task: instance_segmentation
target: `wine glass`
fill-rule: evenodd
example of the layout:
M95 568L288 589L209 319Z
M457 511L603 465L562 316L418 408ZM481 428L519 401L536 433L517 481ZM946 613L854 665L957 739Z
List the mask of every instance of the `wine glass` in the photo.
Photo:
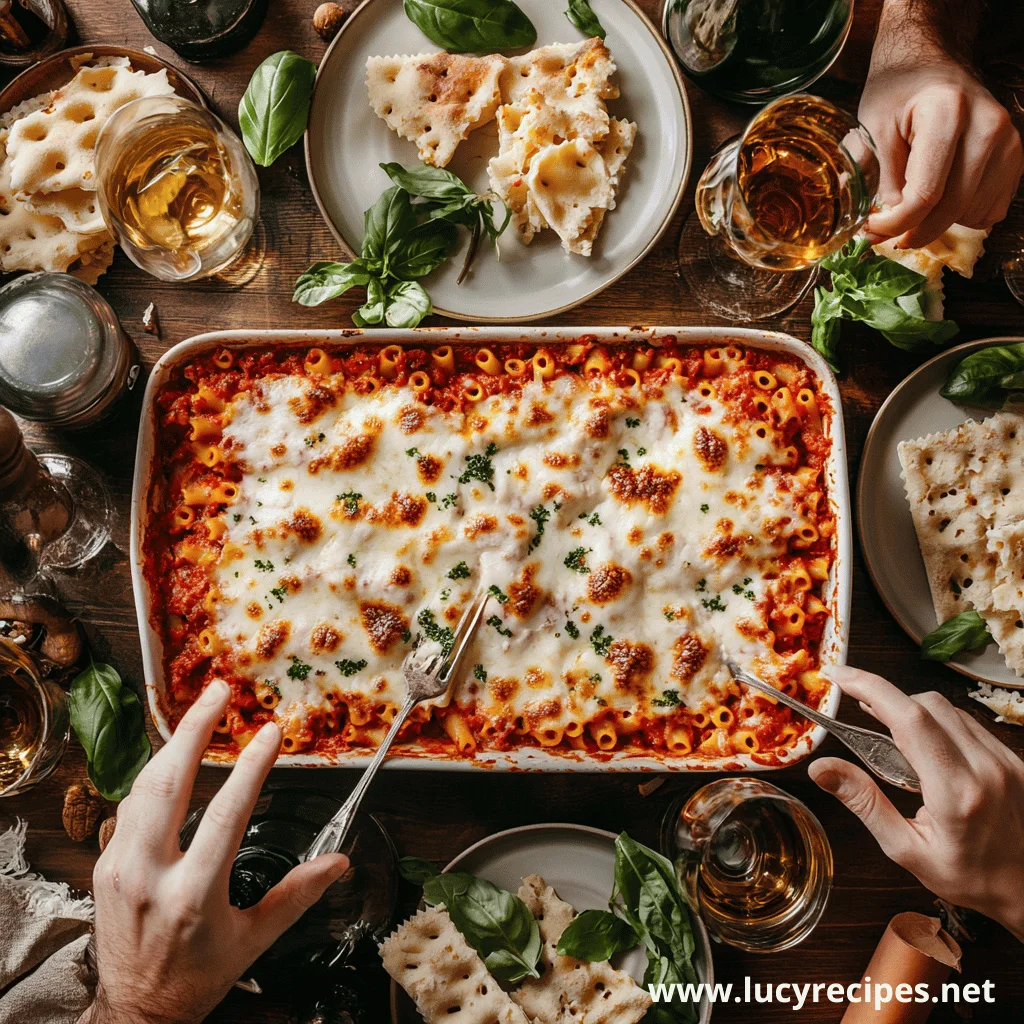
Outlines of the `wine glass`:
M819 260L839 249L859 231L872 209L879 180L879 165L871 135L851 116L820 97L797 93L772 102L754 117L743 134L727 142L710 160L696 188L697 219L687 218L679 244L679 270L699 305L707 312L734 321L756 321L783 313L802 297L813 282Z
M793 947L810 935L823 915L831 890L834 867L830 845L819 821L803 803L769 783L752 779L731 778L715 781L670 808L663 827L662 850L674 861L683 891L715 940L754 953L776 952Z

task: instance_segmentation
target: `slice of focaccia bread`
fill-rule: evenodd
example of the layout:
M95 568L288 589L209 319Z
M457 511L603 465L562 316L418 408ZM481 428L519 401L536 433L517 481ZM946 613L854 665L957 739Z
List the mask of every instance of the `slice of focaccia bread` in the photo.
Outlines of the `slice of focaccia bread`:
M556 948L562 933L575 916L574 908L560 898L541 876L530 876L524 880L518 894L537 919L543 942L542 962L544 969L540 979L527 978L511 996L536 1024L637 1024L652 1003L651 997L624 972L615 970L607 963L591 963L557 955Z
M419 912L399 927L379 948L385 970L413 999L426 1024L530 1024L525 1014L491 976L476 951L468 945L443 908L431 907Z
M447 166L460 142L476 128L490 121L494 116L500 101L499 82L507 63L503 56L469 57L442 53L367 58L367 87L372 108L396 133L416 144L422 161L437 167Z

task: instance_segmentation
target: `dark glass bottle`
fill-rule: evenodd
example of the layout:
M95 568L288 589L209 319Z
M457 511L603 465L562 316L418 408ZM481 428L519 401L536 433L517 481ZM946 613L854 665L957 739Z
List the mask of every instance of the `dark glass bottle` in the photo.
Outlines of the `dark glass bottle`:
M228 55L240 49L251 40L259 29L267 12L268 0L132 0L141 17L154 36L191 62L201 62Z

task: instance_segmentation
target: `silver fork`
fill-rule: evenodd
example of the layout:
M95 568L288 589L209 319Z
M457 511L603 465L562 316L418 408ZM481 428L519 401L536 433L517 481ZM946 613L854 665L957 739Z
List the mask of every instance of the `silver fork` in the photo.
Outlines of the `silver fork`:
M726 665L733 678L773 698L833 734L849 749L879 778L906 791L921 793L921 784L917 774L890 737L884 734L834 720L779 690L742 669L734 661L726 660Z
M455 630L450 649L432 652L421 651L415 646L406 657L402 667L407 689L406 699L375 755L348 798L332 819L328 822L303 856L302 860L311 860L321 854L340 851L360 805L399 731L413 709L423 701L438 697L445 693L475 633L488 600L488 593L478 593L461 618Z

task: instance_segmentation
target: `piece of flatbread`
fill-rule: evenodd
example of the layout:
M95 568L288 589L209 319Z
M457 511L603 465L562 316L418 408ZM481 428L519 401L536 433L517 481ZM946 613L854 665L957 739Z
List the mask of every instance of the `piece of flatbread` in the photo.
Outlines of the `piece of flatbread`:
M492 978L478 954L468 945L443 908L431 907L419 912L399 927L379 948L385 970L413 999L426 1024L530 1024L528 1018Z
M580 138L545 147L533 159L526 178L527 186L547 224L558 234L566 251L586 256L591 256L593 242L605 213L615 206L615 189L603 157L591 143Z
M500 102L499 82L507 62L503 56L469 57L442 53L368 58L366 83L372 108L398 135L416 143L420 160L437 167L446 167L458 145L475 129L492 120Z
M1024 609L1024 520L1007 523L989 530L986 538L989 552L996 555L995 578L992 596L992 605L997 611L1018 612Z
M106 228L96 197L96 192L77 188L70 188L59 192L35 194L24 199L27 206L37 213L58 217L68 230L80 234L92 234L96 232L106 232Z
M941 320L944 315L944 299L943 270L948 267L967 279L972 277L975 264L984 251L983 244L989 232L984 230L967 228L955 223L937 239L925 246L914 249L896 249L896 238L888 239L873 246L874 252L921 274L927 279L923 294L923 306L926 319Z
M978 689L969 693L970 697L982 704L997 715L997 720L1003 722L1020 726L1024 726L1024 691L982 683Z
M983 617L1008 664L1019 676L1024 674L1024 607L1009 607L1008 591L1000 588L1009 582L1015 561L996 546L1006 527L1024 518L1024 416L1003 412L983 422L971 420L952 430L901 443L898 448L906 490L939 624L972 607Z
M609 50L600 39L595 38L579 43L555 44L534 50L524 55L510 58L501 82L502 102L516 105L522 104L533 93L539 95L547 106L571 118L574 130L572 136L593 141L603 138L609 130L609 115L604 101L619 97L619 89L611 82L616 66Z
M562 933L575 916L575 910L560 898L541 876L530 876L524 880L518 894L537 920L543 943L542 962L544 969L539 979L527 978L512 994L512 998L536 1024L636 1024L646 1013L652 1002L650 995L627 974L612 968L609 963L591 963L557 955L557 945Z
M10 127L7 149L11 186L16 193L23 196L43 192L60 192L66 189L96 190L94 148L100 131L112 113L127 102L144 97L172 95L174 91L168 80L166 68L151 75L118 63L104 66L83 66L68 84L54 93L46 106L18 118Z

